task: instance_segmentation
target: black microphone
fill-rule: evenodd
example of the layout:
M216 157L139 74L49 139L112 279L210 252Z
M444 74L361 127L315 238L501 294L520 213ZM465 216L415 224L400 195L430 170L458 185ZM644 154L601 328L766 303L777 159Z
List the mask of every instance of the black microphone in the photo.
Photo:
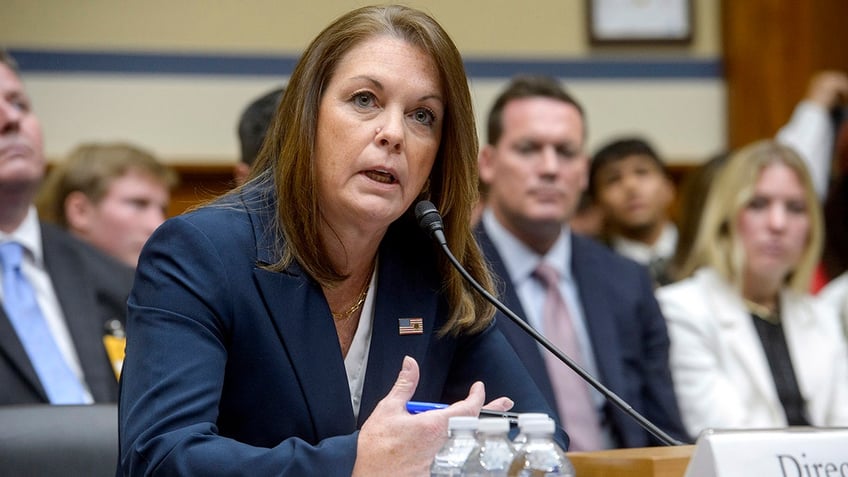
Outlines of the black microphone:
M447 247L446 239L443 230L444 230L442 218L438 211L432 202L426 200L422 200L417 203L415 207L415 215L420 227L426 232L443 247Z
M415 214L421 228L437 241L443 251L465 280L469 282L475 290L536 341L549 351L598 391L609 401L636 421L640 426L666 445L685 445L669 435L632 408L627 402L601 383L593 376L581 367L536 330L483 288L464 268L452 253L447 244L444 234L444 228L440 214L436 208L431 202L424 200L417 203L415 207Z

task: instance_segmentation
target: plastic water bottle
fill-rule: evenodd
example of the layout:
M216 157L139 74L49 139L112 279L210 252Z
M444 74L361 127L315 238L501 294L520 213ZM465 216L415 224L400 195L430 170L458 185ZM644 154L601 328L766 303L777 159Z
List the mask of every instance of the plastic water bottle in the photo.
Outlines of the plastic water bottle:
M515 455L512 444L508 438L509 426L509 420L501 418L480 419L477 432L477 443L467 459L463 468L463 477L507 477L507 471Z
M513 446L516 453L522 449L527 440L527 436L524 430L525 423L532 420L546 420L550 418L546 413L520 413L517 417L519 433L513 440Z
M475 435L479 419L475 417L460 416L460 417L449 417L448 439L442 448L436 455L430 469L430 477L461 477L462 469L464 464L477 442Z
M553 439L555 425L552 419L545 420L531 420L525 423L524 431L527 435L527 441L523 448L517 453L508 471L508 477L575 477L575 470L565 453Z

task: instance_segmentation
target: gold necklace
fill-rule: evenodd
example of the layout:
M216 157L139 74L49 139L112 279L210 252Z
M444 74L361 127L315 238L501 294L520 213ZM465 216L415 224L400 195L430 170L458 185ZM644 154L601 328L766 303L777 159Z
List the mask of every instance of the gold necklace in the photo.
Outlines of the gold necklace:
M366 283L366 287L360 294L356 302L349 308L343 312L331 312L332 317L337 321L343 321L350 317L354 313L363 305L370 287L367 281Z
M372 261L369 273L366 276L364 288L352 306L343 312L333 312L331 309L331 314L334 319L339 322L346 320L362 307L367 296L370 286L370 282L373 274L376 261Z
M780 315L779 310L770 308L766 306L747 299L748 298L743 298L748 311L758 318L759 318L773 325L776 325L780 323Z

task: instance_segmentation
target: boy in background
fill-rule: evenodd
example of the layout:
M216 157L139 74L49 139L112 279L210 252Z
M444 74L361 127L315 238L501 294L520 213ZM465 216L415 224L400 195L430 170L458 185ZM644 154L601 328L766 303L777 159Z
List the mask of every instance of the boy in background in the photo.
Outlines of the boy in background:
M667 266L676 249L678 233L675 225L669 217L669 208L675 196L675 188L660 157L648 142L639 138L621 138L608 143L597 151L591 163L589 184L591 196L604 215L605 219L603 238L615 251L648 267L656 284L663 285L671 282Z
M65 161L50 171L35 200L41 219L56 224L131 267L135 267L144 244L156 228L166 219L171 189L177 184L177 174L147 151L130 143L88 143L78 146Z

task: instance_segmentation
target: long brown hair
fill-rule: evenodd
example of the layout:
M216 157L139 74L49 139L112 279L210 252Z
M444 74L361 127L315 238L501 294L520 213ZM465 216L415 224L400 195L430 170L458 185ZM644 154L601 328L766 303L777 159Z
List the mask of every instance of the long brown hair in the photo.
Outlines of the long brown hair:
M386 35L403 40L419 48L431 57L439 72L446 104L441 143L426 187L420 196L432 201L442 213L448 242L454 253L472 275L488 289L492 289L491 279L470 229L470 211L477 198L477 157L478 143L470 93L461 56L449 36L435 20L423 12L401 5L361 7L340 17L323 30L306 49L290 78L276 115L275 127L268 135L247 184L266 181L272 183L277 196L276 219L280 241L280 260L268 268L281 271L295 261L321 285L330 286L346 278L326 259L328 255L319 235L320 205L318 200L313 156L320 100L341 59L355 46L375 36ZM479 332L488 325L494 312L492 307L469 288L443 255L439 254L438 263L451 315L442 333Z

